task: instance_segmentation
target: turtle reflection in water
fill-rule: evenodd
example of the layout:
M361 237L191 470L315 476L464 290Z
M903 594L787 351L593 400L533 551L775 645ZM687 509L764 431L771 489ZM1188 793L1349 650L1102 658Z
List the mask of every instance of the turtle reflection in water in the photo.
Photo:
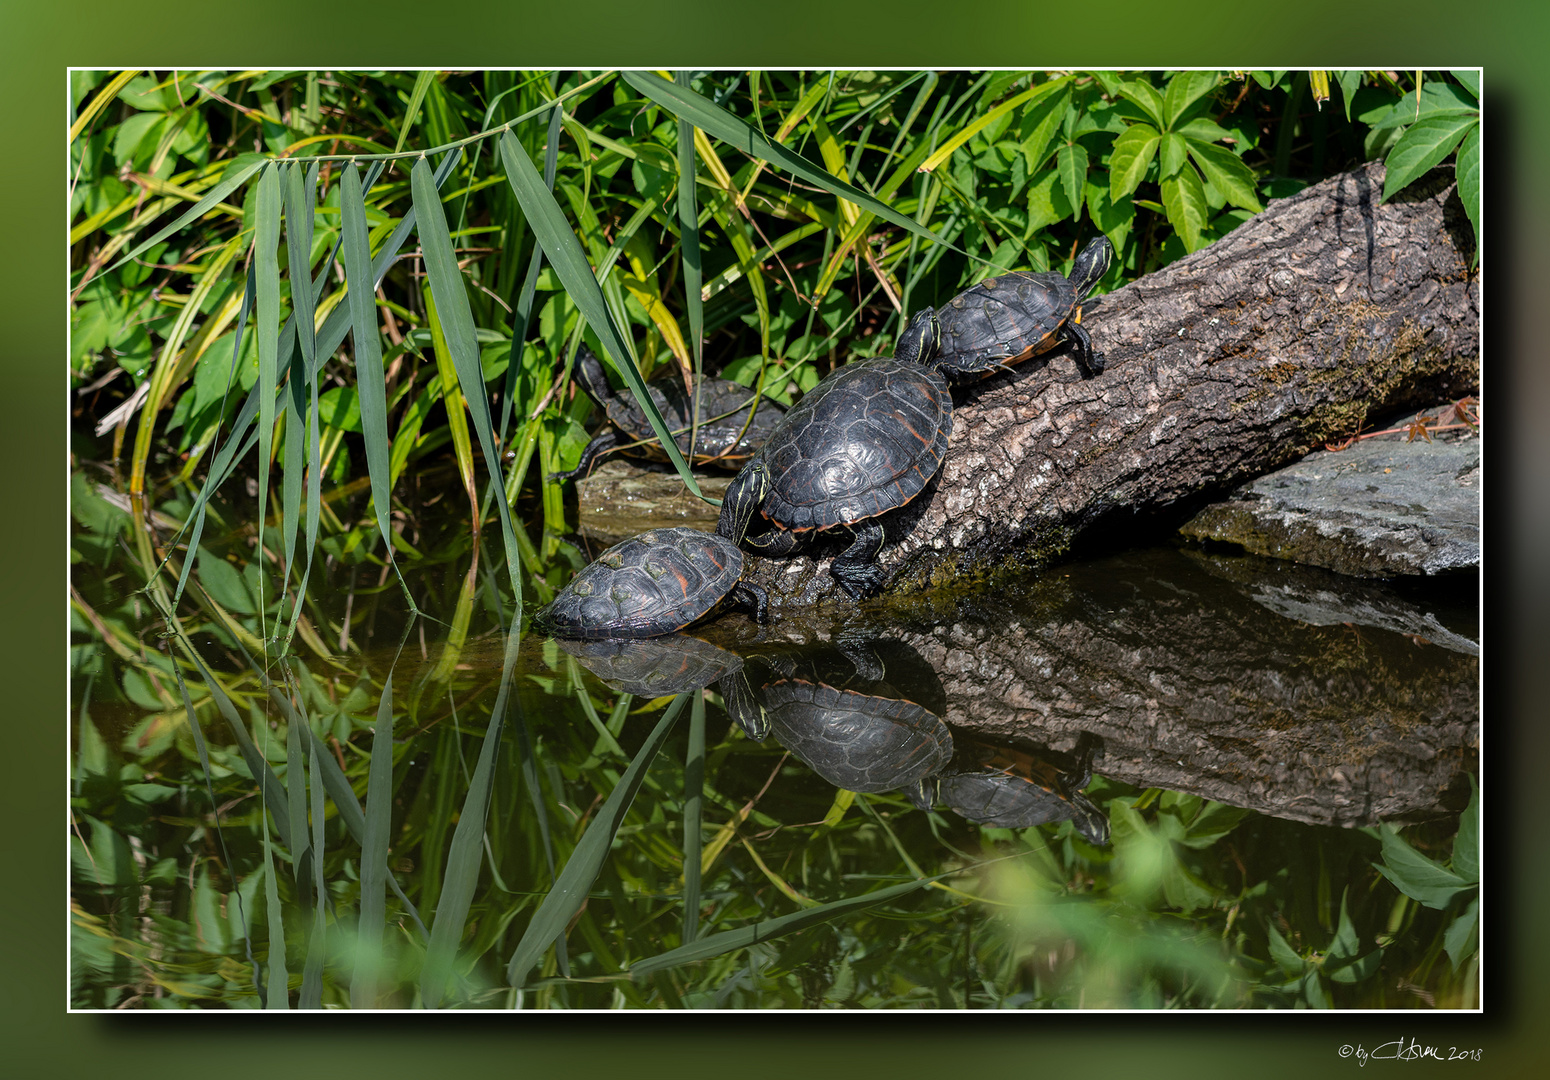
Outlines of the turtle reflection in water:
M860 793L875 793L905 787L942 768L952 757L952 735L938 715L902 694L885 679L885 671L872 648L852 649L826 645L772 661L778 675L755 692L760 708L752 710L728 707L733 718L752 739L761 741L772 733L791 753L836 787ZM911 670L931 671L903 642L876 643L911 652ZM834 659L843 658L854 671L848 675L835 668Z
M740 656L682 632L653 638L591 641L556 638L560 647L575 657L612 690L652 699L699 689L714 683L730 711L758 713L758 708L743 672L744 662Z
M1022 828L1071 820L1079 833L1095 845L1109 844L1109 826L1106 814L1080 792L1091 780L1091 762L1099 741L1084 732L1073 752L1077 762L1070 770L1061 770L1048 755L977 743L967 748L963 756L971 764L960 771L956 765L911 787L907 792L912 802L925 811L941 803L971 821L998 828Z

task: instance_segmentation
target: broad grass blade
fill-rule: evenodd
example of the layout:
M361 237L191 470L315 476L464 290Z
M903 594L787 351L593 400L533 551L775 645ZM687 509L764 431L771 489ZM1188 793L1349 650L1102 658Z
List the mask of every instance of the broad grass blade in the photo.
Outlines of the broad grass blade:
M301 718L293 713L290 717L287 729L287 771L286 780L288 813L294 828L295 846L291 847L293 873L298 901L304 908L308 906L307 881L310 875L312 855L306 826L307 818L307 753L304 747L302 729L307 726Z
M529 971L550 945L563 934L572 917L580 910L611 849L613 841L650 764L661 748L688 699L689 694L680 694L675 698L581 838L555 884L534 915L508 964L506 981L516 988L524 985Z
M306 457L307 465L306 564L295 590L295 601L285 639L287 646L295 632L310 574L317 538L321 499L320 420L318 378L320 364L315 349L315 297L311 286L310 267L318 165L315 161L304 176L299 163L288 170L286 208L288 252L293 278L300 267L302 288L292 288L297 342L303 360L305 395L295 394L306 421L307 442ZM285 581L289 581L289 558Z
M464 283L457 263L433 173L427 159L418 159L411 173L411 185L427 275L436 298L441 322L489 472L504 491L500 454L495 444L472 315ZM521 624L521 588L520 559L509 508L504 498L496 500L501 522L507 565L515 600L514 626Z
M631 965L629 971L632 976L648 974L681 964L712 958L756 943L768 941L908 894L939 879L932 878L913 881L818 906L736 930L721 932Z
M260 177L255 206L256 223L254 261L257 268L257 321L255 329L259 360L259 447L258 514L259 541L254 561L259 569L260 626L264 618L263 529L266 516L278 370L279 312L279 274L277 253L280 223L279 165L271 164Z
M360 897L355 965L351 983L351 1007L355 1009L375 1008L377 1001L377 983L383 957L382 947L386 922L385 889L392 805L393 751L392 676L390 672L382 689L373 736L365 813L365 829L361 840Z
M726 110L684 87L679 87L650 71L621 71L621 77L633 87L678 117L748 154L770 162L924 239L947 243L941 236L854 186L838 179L781 144L775 142Z
M496 751L501 739L512 678L521 638L515 626L508 635L501 682L490 723L451 844L442 892L437 902L429 947L425 959L421 983L422 1004L428 1008L438 1008L443 999L456 951L461 940L483 858L483 838L493 782Z
M370 253L363 192L357 168L352 162L342 170L340 186L342 229L341 241L348 290L347 300L353 331L356 382L375 516L384 545L384 559L393 560L392 536L389 518L391 496L385 379L374 297L375 276Z
M548 258L573 301L592 328L647 416L662 446L688 488L699 498L704 498L676 444L669 427L654 404L621 333L610 316L607 305L581 245L551 193L543 185L524 149L509 131L501 139L501 152L510 184Z

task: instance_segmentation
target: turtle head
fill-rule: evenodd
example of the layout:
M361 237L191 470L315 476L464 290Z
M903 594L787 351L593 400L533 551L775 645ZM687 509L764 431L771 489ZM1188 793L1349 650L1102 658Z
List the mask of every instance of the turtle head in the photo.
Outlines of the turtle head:
M600 404L605 404L615 396L615 392L610 385L601 362L597 355L583 343L578 346L575 358L573 378L587 394Z
M1107 272L1111 265L1114 253L1112 245L1105 235L1100 234L1085 247L1075 259L1069 279L1073 285L1079 298L1084 298L1090 290Z
M940 347L940 326L934 310L928 306L917 313L910 321L902 333L895 349L895 358L909 362L927 364L938 355Z

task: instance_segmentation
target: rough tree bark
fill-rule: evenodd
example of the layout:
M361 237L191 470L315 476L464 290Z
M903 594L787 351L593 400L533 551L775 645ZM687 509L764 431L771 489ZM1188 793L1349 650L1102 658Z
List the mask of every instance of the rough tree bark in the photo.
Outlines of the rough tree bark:
M1069 551L1080 533L1112 515L1142 513L1214 495L1354 432L1369 415L1473 392L1479 380L1478 282L1469 265L1469 229L1448 175L1437 173L1390 203L1380 205L1384 168L1374 163L1285 198L1208 247L1113 293L1084 321L1108 366L1096 379L1082 380L1072 359L1061 353L958 392L951 448L939 477L913 503L883 518L889 536L881 557L891 592L910 592L984 574L1011 563L1041 566ZM835 538L794 559L754 559L750 579L766 588L776 607L849 600L827 574L828 562L849 540Z

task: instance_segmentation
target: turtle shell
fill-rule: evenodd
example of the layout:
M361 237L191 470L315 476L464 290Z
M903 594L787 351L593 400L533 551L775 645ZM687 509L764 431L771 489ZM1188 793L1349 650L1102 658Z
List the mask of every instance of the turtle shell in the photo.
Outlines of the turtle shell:
M965 373L990 372L1005 364L1015 363L1052 349L1060 341L1057 332L1078 307L1078 293L1072 282L1059 273L1019 271L984 280L959 294L937 311L941 331L938 364L950 372Z
M733 543L717 535L683 527L649 530L608 549L574 578L534 619L534 628L556 637L592 639L653 637L679 630L711 614L737 585L743 572L743 554Z
M786 413L783 407L765 397L753 408L754 389L719 378L702 378L699 383L700 424L697 432L691 431L694 402L680 378L671 375L646 384L647 391L675 438L678 449L688 459L693 435L693 465L712 464L728 468L740 468L767 439ZM619 393L606 401L609 420L624 433L644 443L629 452L654 460L667 459L646 416L629 393Z
M797 679L785 679L764 686L761 693L771 730L788 750L835 786L859 793L875 793L907 786L943 767L952 756L952 737L947 727L937 716L914 702L872 696Z
M774 523L792 531L820 530L877 516L906 503L918 495L942 465L951 432L952 404L946 381L936 368L888 356L850 362L826 377L790 411L759 453L774 480L760 511Z
M621 640L561 641L561 647L576 658L608 686L619 692L654 698L705 687L741 670L743 665L741 657L702 640L683 634L676 633L642 640Z

